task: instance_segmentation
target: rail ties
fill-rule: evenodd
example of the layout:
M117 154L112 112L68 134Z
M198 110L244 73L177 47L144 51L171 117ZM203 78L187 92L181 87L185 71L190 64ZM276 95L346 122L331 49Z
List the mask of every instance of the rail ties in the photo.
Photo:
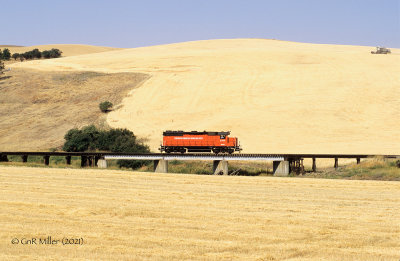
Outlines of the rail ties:
M52 156L65 156L67 164L71 164L71 157L76 156L81 157L82 165L83 166L96 164L100 159L128 159L133 160L135 159L150 160L222 160L228 161L234 160L251 161L258 160L281 161L287 161L292 162L301 161L306 158L312 158L314 163L316 158L334 158L336 163L338 158L352 158L357 160L358 164L361 158L365 158L378 156L385 158L400 158L400 155L378 155L356 154L251 154L216 154L206 153L202 154L198 153L194 154L164 153L148 153L144 154L126 153L100 152L0 152L0 161L8 161L8 155L18 155L23 158L23 162L27 162L27 156L43 156L45 165L49 164L49 158Z
M124 153L102 152L0 152L0 156L16 155L25 156L67 156L96 156L100 157L109 156L140 156L144 157L149 156L155 156L164 157L168 156L181 157L219 157L242 158L261 158L274 157L297 158L360 158L377 157L375 156L386 158L400 158L400 155L381 155L359 154L250 154L210 154L212 153L202 154L196 153L196 154L162 153L147 153L143 154L131 153Z

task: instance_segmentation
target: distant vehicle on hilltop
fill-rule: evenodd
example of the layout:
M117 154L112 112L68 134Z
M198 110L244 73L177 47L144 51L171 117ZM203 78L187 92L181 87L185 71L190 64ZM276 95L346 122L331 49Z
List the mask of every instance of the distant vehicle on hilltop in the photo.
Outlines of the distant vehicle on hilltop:
M371 51L371 54L386 54L391 53L391 50L387 48L383 47L376 47L376 51Z

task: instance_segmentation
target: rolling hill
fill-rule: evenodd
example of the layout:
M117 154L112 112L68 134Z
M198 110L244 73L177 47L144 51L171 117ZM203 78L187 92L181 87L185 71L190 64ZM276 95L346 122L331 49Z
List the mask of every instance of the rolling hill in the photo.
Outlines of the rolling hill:
M146 74L150 76L140 87L134 90L123 100L121 108L110 113L106 121L113 127L127 127L140 137L147 138L152 149L156 152L163 130L231 130L233 135L239 137L245 153L355 153L388 154L400 152L400 130L398 120L400 109L400 50L392 49L392 55L371 55L373 47L312 44L259 39L232 39L199 41L111 51L47 60L41 60L11 64L14 69L32 69L44 71L93 71L101 73L133 72Z
M61 55L65 57L69 56L73 56L85 54L97 53L115 50L119 50L122 48L105 47L101 46L97 46L77 44L51 44L50 45L46 45L24 46L15 46L9 45L11 46L4 45L0 46L2 49L7 48L9 49L11 53L21 53L25 52L30 51L36 48L40 50L40 51L47 50L54 48L60 49L63 53Z

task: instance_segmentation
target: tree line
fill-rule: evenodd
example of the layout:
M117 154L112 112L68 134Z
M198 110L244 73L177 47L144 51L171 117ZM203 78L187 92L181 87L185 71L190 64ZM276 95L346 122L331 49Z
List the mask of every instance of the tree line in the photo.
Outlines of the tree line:
M28 51L24 53L15 53L11 54L10 50L8 48L4 48L2 51L0 48L0 74L2 74L5 67L3 61L3 60L7 61L11 59L12 58L15 60L20 59L20 61L26 60L37 59L46 58L44 59L56 58L60 57L62 53L59 49L53 48L50 50L39 51L37 48L30 51Z
M22 61L25 60L37 59L46 58L44 59L56 58L60 57L62 53L59 49L53 48L50 50L39 51L39 49L35 48L34 50L28 51L24 53L13 53L11 57L16 60L19 59Z

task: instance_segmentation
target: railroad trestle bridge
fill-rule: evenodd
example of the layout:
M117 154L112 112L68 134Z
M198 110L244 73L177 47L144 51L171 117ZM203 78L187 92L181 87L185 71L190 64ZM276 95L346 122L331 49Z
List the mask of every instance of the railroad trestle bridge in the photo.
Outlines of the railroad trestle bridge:
M338 169L338 159L356 159L358 165L363 158L377 157L388 158L400 158L400 155L378 155L356 154L202 154L176 154L154 153L143 154L131 153L94 152L93 152L0 152L0 161L9 161L8 156L14 155L19 155L23 162L27 162L29 156L42 156L44 165L49 165L51 156L65 156L66 164L70 166L72 157L80 157L81 161L81 167L92 166L92 167L107 168L107 160L152 160L154 163L154 172L168 173L168 161L173 160L196 160L213 161L213 174L228 174L228 161L273 161L273 172L275 176L286 176L291 172L300 173L304 172L303 160L307 158L312 159L312 170L316 172L316 159L329 158L334 160L333 167Z

